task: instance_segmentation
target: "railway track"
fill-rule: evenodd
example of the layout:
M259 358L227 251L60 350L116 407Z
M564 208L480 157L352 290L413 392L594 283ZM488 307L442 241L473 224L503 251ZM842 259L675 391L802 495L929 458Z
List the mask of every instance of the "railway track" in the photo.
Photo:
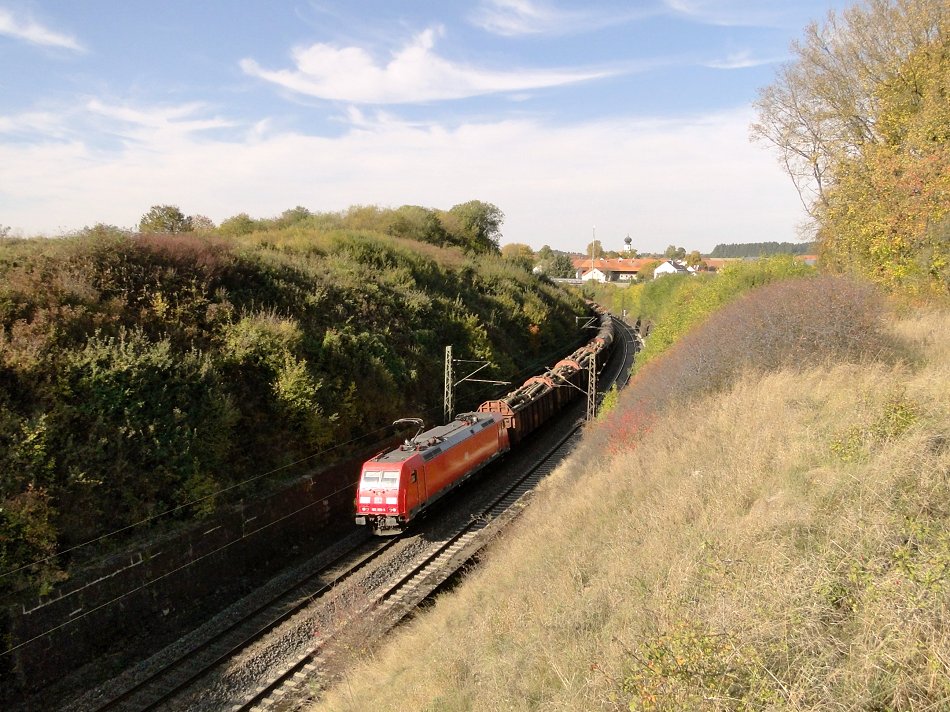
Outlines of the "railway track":
M523 499L567 457L581 439L583 422L575 422L550 450L532 467L508 486L480 513L436 544L404 573L376 591L373 597L355 616L362 618L361 630L372 631L374 638L361 640L362 644L370 644L397 625L410 614L438 588L476 555L495 534L520 512ZM316 677L335 654L329 640L315 640L313 646L284 669L276 673L243 702L230 708L232 712L257 712L295 709L301 701L293 699L307 679ZM639 345L636 336L625 324L615 319L618 333L622 334L620 354L607 381L622 388L627 383L634 353Z
M364 542L338 555L325 566L287 586L264 602L243 613L239 618L211 636L179 653L174 659L164 662L161 668L138 679L135 683L91 708L97 712L116 710L160 710L172 699L214 669L263 638L269 633L307 607L311 602L358 573L396 544L395 540L374 539L367 536Z
M442 584L476 554L501 527L502 521L540 481L557 467L579 440L582 423L576 423L570 431L544 459L510 486L478 516L441 541L435 544L404 573L376 591L364 607L353 614L361 621L361 629L372 631L374 637L380 636L397 625ZM230 708L232 712L248 712L255 710L275 709L282 701L291 706L285 698L294 692L307 677L318 675L322 664L335 654L326 640L315 640L312 648L274 675L247 700ZM363 643L373 642L364 638Z
M583 423L573 421L551 447L515 477L496 484L487 501L460 523L448 527L423 545L421 537L406 536L393 539L366 538L301 580L297 581L216 632L212 637L187 649L110 698L78 709L99 711L156 710L289 710L310 693L305 681L317 679L331 666L345 639L362 646L387 633L477 554L480 549L521 511L525 496L566 457L579 440ZM358 592L349 597L332 616L317 610L333 604L326 601L403 544L412 558L370 583L353 583ZM610 383L624 384L637 343L628 326L616 320L619 346L604 375L600 390ZM267 656L269 639L295 638L280 655ZM248 662L256 655L267 663ZM249 679L234 683L243 674Z

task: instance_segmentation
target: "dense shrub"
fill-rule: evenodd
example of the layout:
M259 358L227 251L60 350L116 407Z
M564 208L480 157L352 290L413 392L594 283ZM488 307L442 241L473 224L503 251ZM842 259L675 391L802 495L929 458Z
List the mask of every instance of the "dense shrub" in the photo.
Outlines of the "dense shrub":
M578 334L574 317L584 311L582 300L490 252L478 255L419 241L415 227L399 230L409 237L366 229L391 225L395 215L425 229L431 211L359 209L333 220L297 209L245 231L226 220L218 234L130 235L103 227L61 240L4 241L0 251L0 572L43 557L53 550L201 498L199 506L179 509L180 517L204 513L220 502L205 496L260 473L278 469L329 447L380 431L400 416L441 414L441 376L445 345L452 345L457 357L491 360L491 375L509 381L547 362ZM459 410L470 408L491 395L484 384L464 384L455 395Z
M665 276L646 285L640 300L640 317L649 325L649 335L644 350L638 357L635 368L639 369L666 349L719 308L753 288L792 276L815 274L815 270L787 255L729 265L716 275L680 276Z
M805 368L823 360L846 361L893 353L895 346L884 330L884 301L871 285L838 277L794 277L755 289L730 303L680 339L663 354L639 369L630 384L619 397L617 407L605 417L605 426L597 432L597 445L611 451L628 447L642 430L648 428L658 413L675 404L725 388L747 369L768 371L782 367Z

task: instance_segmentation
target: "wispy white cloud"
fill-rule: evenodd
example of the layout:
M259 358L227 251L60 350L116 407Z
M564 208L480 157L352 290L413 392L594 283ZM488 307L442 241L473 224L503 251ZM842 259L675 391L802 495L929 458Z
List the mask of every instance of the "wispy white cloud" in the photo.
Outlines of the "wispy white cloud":
M522 70L500 71L457 64L438 55L434 50L436 37L442 30L430 28L417 35L406 45L394 53L387 63L378 63L366 49L358 47L339 47L321 43L293 50L294 69L270 70L263 68L253 59L243 59L239 65L248 74L268 81L295 92L324 99L357 103L380 104L412 103L456 99L491 94L557 86L610 76L611 72L604 70Z
M371 114L354 109L345 117L350 127L334 138L283 130L263 122L242 128L242 134L196 131L180 134L143 130L138 141L129 141L110 151L96 150L80 140L0 143L0 212L4 222L28 233L59 230L102 222L132 226L153 203L177 204L185 212L206 214L218 221L241 212L268 218L298 203L314 210L339 210L356 203L390 206L420 204L444 208L473 198L493 202L505 211L504 240L565 249L584 249L593 223L605 245L617 249L628 232L640 250L661 250L670 243L706 250L718 243L794 239L796 222L803 218L794 190L770 155L747 142L749 108L676 121L633 117L560 125L529 119L442 124L406 122L387 112ZM125 131L128 126L152 126L144 108L105 110L98 106L104 131ZM194 115L181 107L167 111L172 124Z
M153 140L156 135L174 135L185 136L192 133L235 126L234 122L215 117L209 118L201 117L209 110L205 104L198 102L175 105L158 105L143 107L109 103L98 99L91 99L83 103L79 103L53 111L33 111L9 115L0 115L0 135L24 136L34 141L49 139L78 138L82 136L93 136L97 131L119 137Z
M778 26L787 20L790 10L794 8L794 3L789 3L785 0L662 0L668 9L675 14L680 15L705 24L727 26Z
M45 111L31 111L14 115L0 116L0 135L36 135L55 136L62 135L66 132L65 114Z
M725 57L708 61L702 64L704 66L716 69L724 69L728 70L749 68L786 61L790 58L787 55L766 57L755 57L750 50L744 50L732 53Z
M604 27L618 25L658 14L663 8L658 5L639 3L639 7L618 9L614 8L604 9L591 6L581 10L560 8L548 0L482 0L469 15L469 22L492 34L510 37L530 35L562 35L588 31Z
M152 106L145 108L138 108L126 105L118 105L105 103L97 99L87 101L86 109L92 114L115 120L130 127L134 130L142 130L147 132L158 131L183 135L194 132L234 126L233 122L218 118L191 118L196 114L205 112L207 108L204 104L197 102L175 105Z
M0 8L0 35L4 35L38 45L62 48L84 53L85 48L73 37L48 28L28 18L19 18L15 16L8 9Z
M492 33L504 36L515 36L533 34L559 34L575 27L577 23L588 19L587 14L577 11L569 11L558 9L546 3L529 0L485 0L471 13L471 21L476 25Z

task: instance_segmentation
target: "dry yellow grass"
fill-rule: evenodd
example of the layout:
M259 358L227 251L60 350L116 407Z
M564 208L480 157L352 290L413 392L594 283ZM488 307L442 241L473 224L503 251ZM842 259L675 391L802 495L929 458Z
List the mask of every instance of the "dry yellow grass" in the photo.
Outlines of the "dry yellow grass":
M495 545L483 566L425 615L393 634L390 646L367 654L315 709L360 712L371 709L451 710L950 710L950 315L930 313L899 322L894 329L918 356L902 364L835 365L742 378L728 391L663 417L632 452L592 469L576 461L560 469L546 483L513 532Z

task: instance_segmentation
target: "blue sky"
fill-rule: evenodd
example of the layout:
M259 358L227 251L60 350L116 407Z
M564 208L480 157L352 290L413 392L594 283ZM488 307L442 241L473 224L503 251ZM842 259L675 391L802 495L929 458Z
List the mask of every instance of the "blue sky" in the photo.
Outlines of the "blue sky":
M0 224L18 235L57 235L100 222L131 228L153 204L171 204L219 222L240 212L268 218L300 204L314 211L337 211L359 203L392 206L412 204L445 209L473 198L494 203L506 214L502 241L582 251L594 235L609 249L620 249L627 233L640 251L662 250L669 244L707 251L717 243L797 239L805 215L792 184L766 146L748 141L756 90L770 83L806 24L848 4L841 0L593 0L584 3L550 0L402 1L144 0L0 1Z

